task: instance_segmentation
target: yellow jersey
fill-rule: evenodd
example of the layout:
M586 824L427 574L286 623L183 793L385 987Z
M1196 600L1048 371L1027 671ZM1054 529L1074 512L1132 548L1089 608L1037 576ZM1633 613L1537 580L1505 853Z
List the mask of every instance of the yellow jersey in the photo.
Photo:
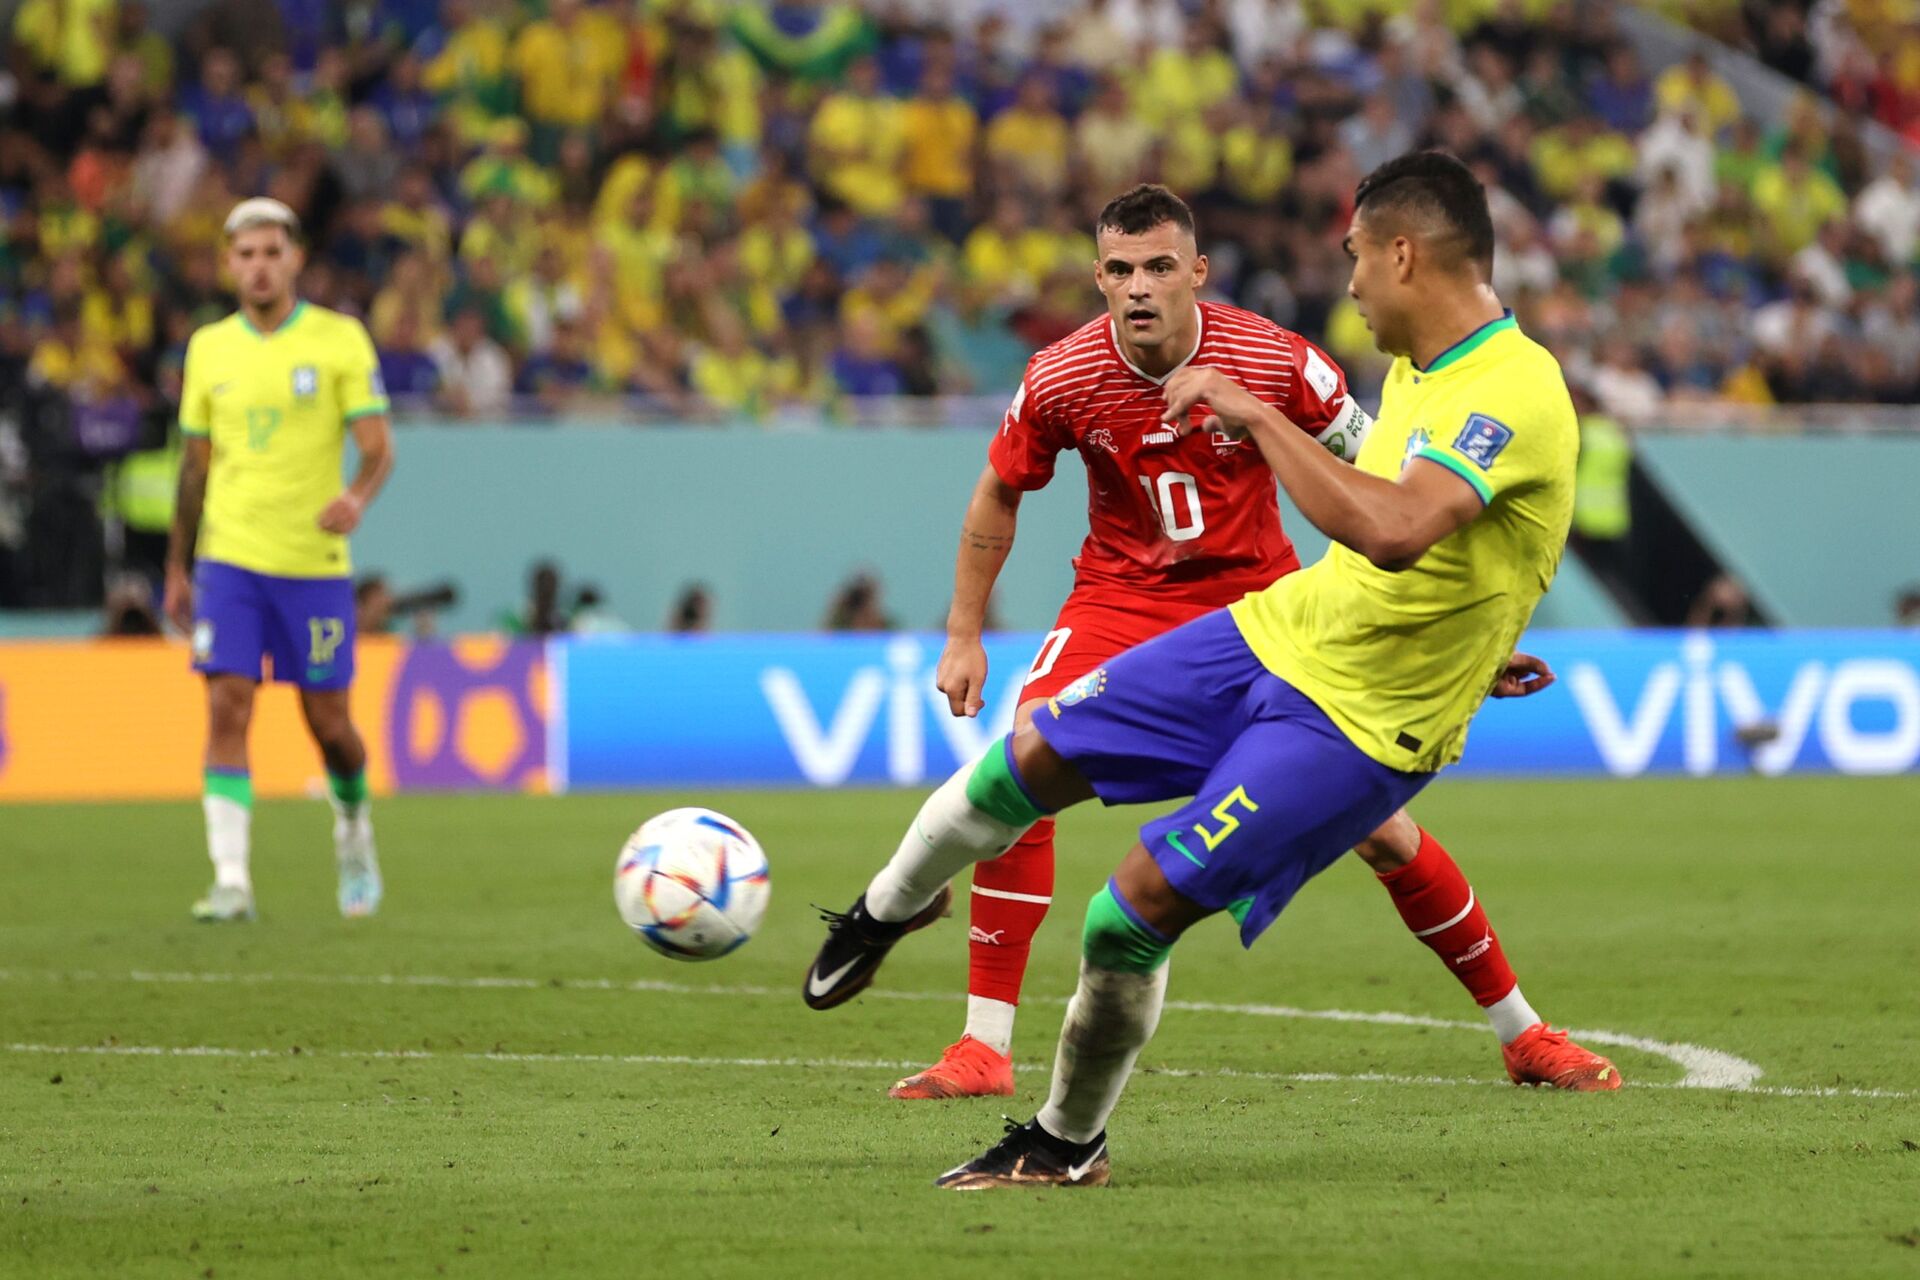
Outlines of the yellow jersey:
M200 328L191 337L186 354L180 423L183 435L211 438L212 456L196 556L264 574L303 578L339 577L351 574L347 538L320 530L317 521L325 506L342 492L344 446L348 425L357 418L389 412L373 344L358 319L300 301L273 334L260 334L241 312Z
M1362 471L1393 480L1417 457L1445 467L1474 489L1486 509L1399 573L1381 569L1337 541L1321 561L1233 604L1232 615L1262 664L1315 702L1364 753L1394 770L1432 772L1461 758L1469 722L1501 674L1560 561L1571 519L1578 448L1578 422L1558 363L1550 353L1519 331L1510 313L1459 342L1421 371L1404 357L1394 361L1383 388L1380 413L1354 461Z

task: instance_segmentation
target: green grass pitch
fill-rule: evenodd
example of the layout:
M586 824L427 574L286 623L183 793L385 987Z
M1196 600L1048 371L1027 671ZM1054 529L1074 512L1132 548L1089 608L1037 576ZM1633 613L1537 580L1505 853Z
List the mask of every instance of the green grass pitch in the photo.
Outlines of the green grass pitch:
M1058 908L1039 938L1017 1043L1019 1098L945 1104L890 1102L884 1088L958 1034L966 957L963 917L905 942L868 998L829 1014L807 1012L797 990L821 929L808 903L845 906L903 829L919 798L903 792L397 798L376 807L389 893L379 918L349 924L335 916L326 814L318 802L262 804L254 825L260 922L226 929L192 925L185 909L207 879L197 805L0 808L0 1273L9 1276L1127 1276L1186 1268L1203 1275L1920 1275L1920 778L1441 784L1416 806L1474 879L1534 1004L1559 1024L1700 1047L1764 1072L1748 1092L1680 1087L1682 1064L1634 1046L1612 1050L1630 1084L1620 1094L1571 1096L1511 1088L1475 1011L1353 858L1320 877L1251 954L1212 921L1176 949L1168 1012L1112 1125L1114 1187L1093 1192L939 1194L929 1179L997 1139L1002 1111L1025 1119L1041 1099L1086 900L1128 842L1139 813L1078 811L1062 823ZM688 801L715 804L755 830L773 862L773 909L759 938L720 964L683 966L653 955L625 932L610 905L614 851L649 812ZM1276 1007L1415 1015L1455 1026L1281 1016Z

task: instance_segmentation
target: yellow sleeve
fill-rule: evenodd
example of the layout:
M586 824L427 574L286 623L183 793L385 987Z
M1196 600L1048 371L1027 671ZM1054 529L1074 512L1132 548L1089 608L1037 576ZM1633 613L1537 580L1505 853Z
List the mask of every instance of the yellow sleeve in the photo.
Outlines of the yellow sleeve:
M1449 469L1470 485L1486 505L1499 495L1536 486L1552 453L1552 425L1547 414L1530 408L1527 400L1510 395L1493 395L1487 411L1468 411L1451 422L1436 422L1432 438L1414 455ZM1530 388L1535 379L1525 379ZM1540 389L1543 402L1546 388Z
M186 436L203 437L209 434L211 426L211 403L210 384L206 369L207 357L199 333L190 338L183 366L183 385L179 418L180 431Z
M377 355L365 327L357 320L347 319L341 342L342 349L337 372L337 395L344 423L350 424L358 418L389 413L390 407L379 369Z

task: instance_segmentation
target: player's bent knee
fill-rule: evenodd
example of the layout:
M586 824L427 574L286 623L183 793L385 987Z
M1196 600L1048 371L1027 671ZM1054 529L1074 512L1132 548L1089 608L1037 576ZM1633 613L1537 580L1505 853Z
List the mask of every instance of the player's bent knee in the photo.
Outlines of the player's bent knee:
M997 742L977 761L967 779L965 790L968 802L975 808L1009 827L1027 828L1044 816L1047 810L1035 799L1014 763L1010 737Z
M1044 812L1054 813L1094 797L1095 792L1069 761L1062 757L1029 722L1009 736L1012 762L1028 792Z
M1131 912L1109 882L1090 901L1083 929L1083 954L1088 963L1102 969L1144 974L1153 972L1165 964L1173 943Z

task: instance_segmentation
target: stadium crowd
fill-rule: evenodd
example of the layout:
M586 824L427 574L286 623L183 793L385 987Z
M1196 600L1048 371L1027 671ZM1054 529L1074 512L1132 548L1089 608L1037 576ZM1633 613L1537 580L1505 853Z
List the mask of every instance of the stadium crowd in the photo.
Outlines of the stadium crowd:
M976 21L944 25L962 6L898 4L431 0L216 0L173 42L150 30L140 0L23 0L12 22L0 196L0 364L85 406L83 435L109 451L176 388L186 335L225 308L218 254L221 217L239 196L268 192L300 210L313 241L306 295L366 317L399 403L464 418L564 412L597 395L670 416L753 417L867 397L1006 392L1029 353L1089 315L1090 214L1136 178L1164 179L1201 209L1218 292L1323 339L1365 381L1380 365L1350 303L1338 244L1356 178L1397 150L1435 143L1470 158L1493 190L1501 237L1500 289L1611 411L1635 420L1677 401L1911 401L1920 396L1920 332L1914 274L1920 195L1911 156L1876 169L1843 112L1811 94L1771 129L1743 119L1730 88L1699 58L1650 78L1612 28L1609 5L1524 0L1387 0L1313 8L1295 0L1081 0L1029 34L990 5ZM1882 50L1887 76L1913 76L1912 33Z

